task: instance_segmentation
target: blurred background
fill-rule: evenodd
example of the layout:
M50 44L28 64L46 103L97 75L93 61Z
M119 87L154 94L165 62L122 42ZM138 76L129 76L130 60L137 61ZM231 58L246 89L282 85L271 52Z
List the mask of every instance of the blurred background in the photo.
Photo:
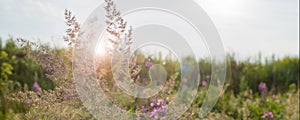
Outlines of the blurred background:
M210 16L222 38L227 56L227 73L225 86L218 102L208 117L208 119L286 119L299 120L299 0L195 0ZM0 120L5 119L94 119L82 104L73 86L72 63L70 54L72 50L68 47L68 43L62 39L65 34L65 9L72 10L79 23L83 23L90 13L104 1L98 0L50 0L46 1L36 0L0 0L0 106ZM198 90L198 96L188 110L181 119L198 119L197 108L202 104L210 82L211 62L209 58L200 58L198 64L201 70L201 84ZM111 81L100 85L108 90L111 96L119 96L111 99L119 104L128 111L143 111L139 105L136 98L120 95ZM138 62L143 66L141 70L143 75L147 73L149 64L166 62L166 68L171 69L179 63L166 58L152 58L142 54ZM173 74L167 78L175 81L170 93L176 93L178 83L182 81L176 71L170 70ZM167 101L166 96L158 96ZM107 80L111 79L108 72ZM16 40L23 37L25 40ZM173 83L169 81L167 85Z

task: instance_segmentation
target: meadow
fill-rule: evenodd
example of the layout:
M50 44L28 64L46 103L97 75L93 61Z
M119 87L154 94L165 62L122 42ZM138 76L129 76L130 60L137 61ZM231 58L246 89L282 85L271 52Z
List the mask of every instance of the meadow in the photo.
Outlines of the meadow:
M71 49L57 49L51 48L46 45L41 45L37 48L33 49L28 43L22 47L17 45L12 38L0 46L1 54L1 102L0 106L1 110L0 115L0 119L94 119L82 104L76 92L72 75L72 63L70 57ZM215 106L206 119L285 119L294 120L299 119L299 58L295 57L287 57L281 58L263 59L258 56L256 59L241 60L237 61L233 54L227 56L228 66L226 83L223 92ZM178 89L178 85L183 81L180 77L180 73L173 69L177 62L170 60L165 67L170 70L165 84L166 89L157 96L146 99L138 99L125 94L113 84L114 82L112 78L111 72L107 71L99 80L100 86L106 93L112 101L120 107L131 112L144 112L153 110L150 103L159 99L167 105L171 100ZM198 109L201 105L207 91L210 80L211 65L208 59L198 60L198 64L201 69L201 82L198 90L197 97L189 108L180 119L198 119ZM149 67L153 63L159 63L168 58L156 59L151 59L150 64L148 59L141 55L136 63L141 65L141 71L138 73L141 78L145 78ZM143 82L137 80L136 83L141 84L146 84L147 80Z
M223 119L264 120L299 120L299 56L276 57L276 55L269 57L263 57L259 54L256 56L250 56L246 59L237 59L234 53L228 53L226 56L226 81L220 95L216 96L218 100L216 104L206 117L202 118L199 117L199 108L203 104L208 91L209 87L221 87L211 85L212 79L212 61L208 58L202 58L196 61L196 65L200 70L199 77L191 78L184 76L181 71L184 71L184 65L180 65L179 61L168 55L164 55L150 56L141 52L135 52L133 56L128 59L122 59L113 63L112 54L117 52L124 56L131 52L130 48L133 29L127 25L126 21L121 18L120 11L116 11L116 5L110 0L106 0L107 4L105 7L106 13L106 21L107 26L106 31L113 37L108 39L111 45L101 57L100 61L96 60L94 68L87 68L79 66L80 70L76 70L76 62L85 65L87 60L83 59L76 59L79 53L85 53L84 42L79 39L82 34L80 31L80 25L70 11L66 10L65 15L67 29L66 34L63 39L69 46L65 48L61 48L51 47L46 44L35 43L23 38L11 38L3 42L0 38L0 120L12 119L19 120L35 120L39 119L52 120L63 120L67 119L76 120L105 119L142 119L149 118L158 120L166 118L168 112L172 111L169 106L175 98L180 97L179 101L192 100L190 105L182 106L187 109L184 113L179 115L180 120L202 119L215 120ZM89 110L82 101L82 98L76 90L76 83L74 79L77 73L89 73L93 76L97 87L102 89L105 94L113 104L125 111L125 113L136 113L139 115L128 118L121 116L114 117L120 111L106 111L107 106L102 106L101 111L94 110ZM116 83L116 78L129 78L121 82L132 83L143 86L159 84L162 81L156 81L148 74L157 74L164 73L157 77L166 79L161 90L156 95L145 98L135 97L125 93ZM199 86L194 90L185 85L193 84L191 80L196 78L199 82ZM109 114L105 117L100 117L90 113L97 112L100 114ZM188 61L193 61L193 56L186 56L184 59ZM123 71L122 66L124 62L127 68ZM115 69L120 71L120 74L114 74ZM158 85L151 89L159 89ZM178 91L184 92L178 96ZM78 49L80 52L73 52ZM189 96L195 97L193 100ZM126 71L129 75L122 72Z

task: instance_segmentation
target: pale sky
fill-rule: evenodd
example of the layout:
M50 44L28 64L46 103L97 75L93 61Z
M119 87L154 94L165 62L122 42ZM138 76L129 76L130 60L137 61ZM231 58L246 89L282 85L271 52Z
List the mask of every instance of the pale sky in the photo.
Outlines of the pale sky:
M299 1L297 0L197 0L197 1L209 15L215 24L222 38L226 52L234 52L240 56L254 56L261 52L263 56L270 56L274 54L278 56L287 56L285 55L299 56ZM39 38L42 42L49 42L58 46L62 46L60 41L65 29L64 22L64 9L69 9L74 12L80 22L84 22L88 16L98 5L102 3L102 0L0 0L0 37L3 39L7 39L9 34L15 38L20 37L36 40Z

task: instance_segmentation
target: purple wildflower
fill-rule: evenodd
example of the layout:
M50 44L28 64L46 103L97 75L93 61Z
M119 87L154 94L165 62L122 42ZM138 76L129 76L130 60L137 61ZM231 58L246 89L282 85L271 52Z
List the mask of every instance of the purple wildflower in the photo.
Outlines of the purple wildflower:
M160 103L164 101L161 99L159 99L157 103L157 105L158 105L162 104Z
M264 119L268 118L267 117L265 114L261 117Z
M148 111L148 109L143 106L142 105L142 109L144 113L147 113Z
M285 102L283 100L279 100L279 103L283 104L281 103Z
M150 105L152 107L156 106L155 105L155 103L151 102Z
M263 82L258 85L260 86L258 86L260 91L265 91L267 88L266 83L263 83Z
M276 99L276 95L272 95L272 98L275 99Z
M205 81L206 80L202 81L202 86L205 87L207 86L207 82Z
M157 99L157 96L156 98L155 96L156 100L150 103L151 108L149 109L148 109L143 106L142 107L143 112L146 113L150 112L150 117L155 119L160 120L162 116L163 117L167 112L167 108L168 109L166 102L162 99Z
M36 90L34 91L38 93L41 92L41 88L37 82L35 82L32 87L34 88L32 89Z
M265 112L262 117L264 119L268 118L273 119L274 117L273 113L271 112Z
M161 108L157 107L155 108L154 109L155 112L160 112L161 110Z
M269 114L269 118L273 119L274 117L273 113L271 112L267 113Z
M268 113L264 113L262 117L264 119L266 119L268 117Z
M153 64L154 63L150 61L146 61L145 66L148 68L150 68Z
M160 99L159 99L157 103L157 105L160 105L165 106L166 104L164 100Z
M156 115L156 111L154 110L150 113L150 117L154 118Z

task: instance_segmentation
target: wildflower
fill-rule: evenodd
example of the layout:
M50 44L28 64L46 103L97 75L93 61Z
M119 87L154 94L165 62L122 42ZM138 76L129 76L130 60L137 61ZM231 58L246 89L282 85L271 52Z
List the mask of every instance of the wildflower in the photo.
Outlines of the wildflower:
M202 86L205 87L207 86L207 82L205 81L206 80L202 81Z
M150 103L150 106L153 108L148 109L143 106L142 107L143 112L146 113L150 112L150 117L155 119L160 120L162 116L164 116L167 112L168 107L167 106L166 102L162 99L157 99L157 97L155 97L156 99L156 101Z
M262 117L264 119L266 119L268 116L267 112L266 114L265 112Z
M35 82L32 87L34 88L32 89L36 90L34 91L38 93L41 92L41 88L37 82Z
M151 107L154 107L155 105L152 101L150 104Z
M258 86L260 91L265 91L267 88L266 83L263 83L263 82L258 85L260 86Z
M267 117L265 114L261 117L264 119L268 118Z
M156 112L154 111L153 110L150 114L150 117L153 118L156 116Z
M142 109L144 113L147 113L148 111L148 109L143 106L142 105Z
M165 106L167 104L163 101L165 100L159 99L157 103L157 105L160 105Z
M283 100L279 100L279 103L283 104L281 103L285 102Z
M161 108L157 107L153 109L155 110L153 111L157 112L161 111Z
M273 119L274 117L273 113L271 112L267 113L269 114L269 118Z
M271 112L265 112L262 117L264 119L268 118L273 119L274 117L273 113Z
M150 61L146 61L145 65L148 69L149 68L154 64Z
M275 99L276 99L276 95L272 95L272 98Z

